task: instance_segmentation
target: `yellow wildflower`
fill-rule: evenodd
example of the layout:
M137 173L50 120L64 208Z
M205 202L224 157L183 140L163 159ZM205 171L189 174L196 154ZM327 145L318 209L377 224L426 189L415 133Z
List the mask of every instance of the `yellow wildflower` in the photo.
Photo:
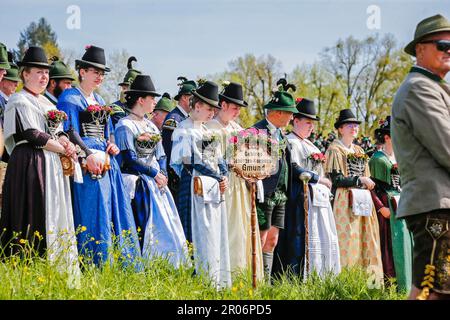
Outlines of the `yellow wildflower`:
M238 288L234 286L232 288L232 292L237 292L238 290Z
M28 242L27 241L26 239L20 239L19 242L20 244L24 244Z
M39 283L44 283L45 282L45 278L43 277L38 277L38 279L37 279Z
M94 242L97 244L97 246L100 242L98 240Z
M248 292L251 297L253 296L253 290L251 289L250 288Z
M82 226L81 228L81 232L85 232L87 230L86 226Z
M92 237L91 236L90 241L94 241L95 239L96 238Z

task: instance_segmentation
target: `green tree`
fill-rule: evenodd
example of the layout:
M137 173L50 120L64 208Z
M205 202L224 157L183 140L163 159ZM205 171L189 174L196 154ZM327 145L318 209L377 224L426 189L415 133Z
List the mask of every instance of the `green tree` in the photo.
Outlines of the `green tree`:
M18 43L17 42L18 49L14 51L15 59L20 61L28 47L33 46L38 46L43 47L46 53L49 58L56 55L60 57L61 53L59 47L57 43L57 37L51 26L44 17L41 17L36 24L36 22L32 22L24 31L20 33L20 37Z
M372 134L380 119L390 113L390 105L397 89L412 63L410 59L397 48L395 39L390 33L381 38L377 35L361 40L356 39L351 36L343 40L339 40L334 46L325 48L321 54L322 63L328 72L337 80L341 92L345 98L345 104L341 108L353 108L358 118L364 121L361 134Z
M106 73L103 83L100 89L100 93L107 103L111 103L119 99L120 95L120 88L118 85L123 79L127 71L127 62L130 55L125 48L121 50L112 52L108 57L107 61L107 65L114 66L110 72ZM132 66L135 67L135 65Z
M223 72L210 77L219 83L223 81L233 81L242 84L243 88L244 99L248 102L249 106L241 109L241 114L239 118L240 124L244 127L250 126L263 117L264 113L263 107L270 98L272 90L275 86L276 81L281 77L281 62L270 55L257 57L252 54L247 54L230 61L228 65L229 69Z
M327 133L334 130L333 124L338 115L339 111L345 103L345 98L340 89L338 82L333 76L329 74L321 63L316 62L311 65L304 64L301 66L297 66L290 75L291 82L295 84L297 88L295 95L297 97L307 98L315 102L317 113L321 120L317 123L315 131L319 133Z

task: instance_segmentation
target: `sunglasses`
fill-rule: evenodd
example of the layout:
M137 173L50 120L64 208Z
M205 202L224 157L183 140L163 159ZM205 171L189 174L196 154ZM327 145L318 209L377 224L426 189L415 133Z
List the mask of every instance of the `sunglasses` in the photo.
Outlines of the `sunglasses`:
M437 50L445 52L448 52L450 49L450 40L427 40L429 41L424 41L419 43L432 43L436 44L436 46Z

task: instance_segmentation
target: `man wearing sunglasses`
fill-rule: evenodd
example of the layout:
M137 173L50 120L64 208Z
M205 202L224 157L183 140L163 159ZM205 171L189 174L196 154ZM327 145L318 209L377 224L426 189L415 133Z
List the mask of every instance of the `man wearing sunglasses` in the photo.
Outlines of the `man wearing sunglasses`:
M450 22L442 15L436 15L423 20L417 25L414 38L405 48L405 52L416 57L416 64L412 68L396 94L392 109L392 126L391 130L393 145L401 177L402 190L397 211L397 218L404 218L414 240L412 256L405 259L412 259L412 288L409 299L450 299L450 129L450 86L444 79L450 68Z

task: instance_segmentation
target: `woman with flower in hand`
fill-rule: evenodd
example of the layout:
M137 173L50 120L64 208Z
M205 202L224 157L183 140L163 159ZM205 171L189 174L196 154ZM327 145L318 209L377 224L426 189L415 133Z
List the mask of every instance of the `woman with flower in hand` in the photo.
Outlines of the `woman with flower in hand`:
M333 210L335 218L339 242L341 267L361 266L374 275L378 285L382 285L383 277L378 223L370 192L374 188L375 184L370 178L368 159L362 148L352 143L358 134L360 121L358 121L350 109L345 109L340 111L339 117L334 125L338 132L338 139L334 140L326 152L325 173L331 177L332 185L332 191L334 195Z
M234 170L230 170L229 175L229 187L225 192L224 197L227 209L227 216L228 234L230 254L230 264L233 272L241 272L251 267L252 258L251 223L250 224L252 203L250 190L245 180L237 174ZM246 131L235 121L238 119L241 109L249 106L243 96L243 89L241 84L233 82L224 82L222 91L219 95L219 104L221 107L214 118L206 123L207 127L219 135L221 139L222 154L225 155L230 144L237 143L237 136L230 137L238 132L242 133L251 131ZM256 273L258 279L263 279L262 249L260 241L257 241L256 256ZM258 228L256 228L256 236L258 240L260 236ZM252 134L259 131L253 128ZM263 183L259 181L260 189ZM230 139L236 139L236 141L230 141Z
M310 191L308 195L309 200L308 211L308 242L305 241L305 217L303 183L298 176L292 176L292 184L290 190L289 202L286 209L285 222L285 229L280 231L279 243L277 251L284 269L289 270L295 274L306 276L314 271L323 276L331 272L336 274L340 272L339 246L334 215L330 204L331 186L331 181L324 176L323 165L325 161L325 157L320 151L308 138L314 130L314 123L320 120L316 113L313 101L303 98L298 98L296 107L299 112L294 114L293 125L293 131L287 136L291 149L291 161L312 174L320 176L317 183L309 183ZM308 266L305 265L305 248L308 244Z
M381 121L379 128L375 130L375 137L378 143L382 145L381 150L375 152L369 162L371 178L376 184L375 188L371 192L375 207L378 214L378 218L380 230L381 249L384 273L387 278L396 278L399 290L410 292L411 287L412 253L412 237L408 230L404 219L396 219L396 211L401 189L400 186L400 177L393 149L390 131L391 118L389 115L385 120Z
M140 256L140 249L134 220L129 197L126 193L118 164L113 156L118 154L119 150L114 141L110 116L111 109L105 106L104 100L93 90L97 90L103 81L104 75L109 69L105 64L105 58L104 49L93 46L88 46L81 60L76 60L76 69L78 70L80 87L65 90L58 100L57 109L64 111L68 115L68 119L64 124L66 130L72 130L80 134L83 143L88 147L84 152L88 155L86 165L87 171L83 176L83 183L73 183L72 188L75 226L85 227L86 231L78 234L78 247L81 254L92 257L94 264L101 264L111 257L114 241L122 254L120 258L128 262Z
M132 206L135 220L138 230L142 230L141 243L142 252L145 257L161 256L167 258L175 267L186 261L187 248L186 241L180 219L172 196L167 186L166 158L162 144L160 131L151 121L145 118L145 114L152 113L156 105L155 97L160 95L155 92L155 88L149 75L138 75L125 93L126 104L131 113L117 123L115 133L116 142L121 152L118 159L126 189L132 200Z
M77 255L69 179L64 174L59 155L63 155L76 159L75 147L62 130L62 120L65 114L55 115L51 131L47 119L52 112L53 104L42 95L49 80L49 65L43 49L39 47L30 47L20 63L20 75L24 84L23 90L12 95L8 103L5 113L4 129L6 148L10 156L3 188L4 192L2 209L0 221L2 253L7 256L21 251L19 244L30 242L31 246L41 254L47 253L48 258L66 270L77 272Z
M173 144L171 156L171 166L180 178L180 191L178 201L178 209L187 240L193 243L193 253L197 272L205 272L212 280L217 287L231 286L231 278L226 209L224 198L224 194L228 186L227 167L222 155L219 139L213 132L206 127L205 123L213 118L215 109L219 109L218 86L213 82L207 81L192 93L190 117L180 123L173 133Z

